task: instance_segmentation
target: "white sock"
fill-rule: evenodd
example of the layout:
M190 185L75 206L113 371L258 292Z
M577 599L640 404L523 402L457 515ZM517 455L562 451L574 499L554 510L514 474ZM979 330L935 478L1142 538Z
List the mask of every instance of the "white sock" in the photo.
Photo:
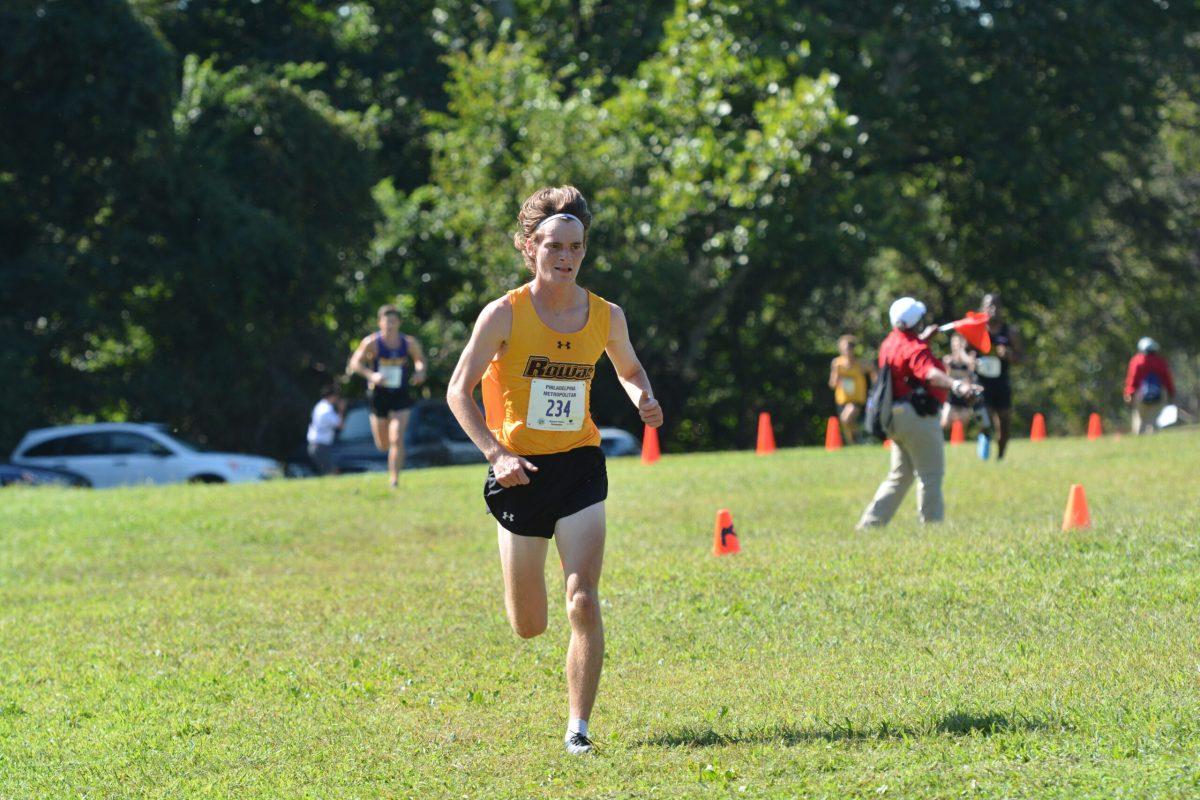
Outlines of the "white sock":
M570 719L568 724L567 733L567 738L573 733L578 733L586 737L588 734L588 721L583 719Z

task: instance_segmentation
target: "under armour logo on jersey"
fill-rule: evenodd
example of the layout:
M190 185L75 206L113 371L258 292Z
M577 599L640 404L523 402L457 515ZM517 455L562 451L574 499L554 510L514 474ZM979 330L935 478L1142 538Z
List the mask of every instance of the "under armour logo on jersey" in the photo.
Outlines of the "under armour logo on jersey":
M501 516L504 521L510 522L515 521L515 515L509 512L502 512Z
M557 349L571 349L571 341L557 341Z

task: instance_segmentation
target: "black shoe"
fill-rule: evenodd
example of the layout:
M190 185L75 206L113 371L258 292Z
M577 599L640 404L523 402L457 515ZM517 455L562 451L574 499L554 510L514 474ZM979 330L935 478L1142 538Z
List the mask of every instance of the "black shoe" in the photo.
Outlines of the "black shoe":
M577 755L591 753L594 748L592 741L586 735L576 732L571 732L565 739L565 746L568 753L573 755Z

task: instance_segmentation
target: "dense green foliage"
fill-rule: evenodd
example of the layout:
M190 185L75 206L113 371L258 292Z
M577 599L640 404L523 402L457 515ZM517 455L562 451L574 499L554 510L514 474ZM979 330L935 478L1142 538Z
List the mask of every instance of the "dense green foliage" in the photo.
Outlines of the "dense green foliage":
M583 282L622 306L668 414L668 448L716 447L747 443L759 408L772 410L783 442L812 439L830 408L824 373L837 333L882 337L886 303L899 292L921 294L941 319L960 315L986 290L1001 289L1030 346L1030 361L1016 372L1018 415L1048 410L1053 428L1072 429L1089 409L1115 407L1123 364L1139 335L1155 334L1178 361L1195 357L1200 324L1192 289L1200 275L1196 85L1200 12L1194 3L1053 2L676 2L394 0L330 3L313 0L101 0L84 6L27 0L0 13L0 363L14 379L0 424L0 451L30 425L92 417L164 419L222 446L285 452L297 438L316 387L337 373L380 302L397 301L434 362L428 392L440 391L481 304L524 278L510 240L519 200L539 185L574 182L590 196L597 217ZM594 397L598 419L634 428L637 420L606 371Z
M565 623L557 558L547 558L552 620L545 636L521 642L505 623L495 536L479 496L479 466L406 473L398 498L378 475L236 486L186 486L90 491L0 490L0 675L0 796L18 798L648 798L652 797L855 798L1195 798L1200 790L1200 703L1195 687L1200 598L1196 476L1200 433L1134 439L1018 441L1004 464L979 462L967 446L948 451L946 524L920 528L911 495L890 528L859 535L850 529L887 467L881 448L669 456L649 469L633 459L611 459L608 544L600 593L607 634L606 667L591 724L601 748L595 759L563 755ZM1070 483L1085 484L1096 524L1092 530L1063 534L1059 524ZM716 508L731 508L744 551L718 560L709 554Z

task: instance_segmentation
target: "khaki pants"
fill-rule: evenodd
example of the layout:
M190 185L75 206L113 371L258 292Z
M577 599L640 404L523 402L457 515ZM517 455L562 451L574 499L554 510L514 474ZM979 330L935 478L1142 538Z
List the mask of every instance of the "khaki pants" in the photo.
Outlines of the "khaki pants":
M1144 433L1153 433L1155 429L1155 421L1163 406L1163 402L1147 403L1135 399L1133 403L1132 418L1132 434L1137 435Z
M862 528L886 525L894 515L915 477L918 482L918 516L923 523L942 521L944 514L942 483L945 468L942 432L937 416L922 417L917 415L911 405L905 402L894 404L892 425L889 433L893 444L891 452L891 469L863 514L857 527Z

